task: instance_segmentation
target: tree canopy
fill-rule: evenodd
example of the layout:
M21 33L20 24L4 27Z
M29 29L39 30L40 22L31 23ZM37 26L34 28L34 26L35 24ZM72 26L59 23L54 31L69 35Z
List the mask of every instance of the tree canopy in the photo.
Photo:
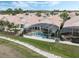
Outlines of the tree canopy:
M61 22L60 31L62 29L65 22L66 21L70 19L69 15L65 9L60 15L60 16L63 20L62 24Z
M65 12L64 10L64 12L60 14L60 16L63 20L64 21L68 20L69 19L70 19L69 15L66 10Z
M9 14L16 15L14 14L24 13L24 10L20 8L15 8L14 10L10 8L6 9L8 10L0 11L0 13L4 14L8 14L11 15Z

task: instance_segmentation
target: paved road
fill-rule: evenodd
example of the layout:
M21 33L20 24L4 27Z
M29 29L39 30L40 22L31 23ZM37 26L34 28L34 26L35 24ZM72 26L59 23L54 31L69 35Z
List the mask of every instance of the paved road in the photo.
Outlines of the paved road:
M9 38L1 36L0 37L0 38L14 42L22 45L29 48L30 49L40 54L49 58L62 58L59 56L57 56L48 52L45 51L35 47L36 46L31 45L27 43L21 42L20 41Z

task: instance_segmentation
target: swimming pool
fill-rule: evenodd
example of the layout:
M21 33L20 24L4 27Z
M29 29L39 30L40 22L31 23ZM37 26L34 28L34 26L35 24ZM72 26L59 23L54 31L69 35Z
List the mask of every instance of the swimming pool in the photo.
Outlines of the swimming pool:
M48 37L45 33L41 32L31 32L30 34L33 36L35 36L43 38L47 38Z

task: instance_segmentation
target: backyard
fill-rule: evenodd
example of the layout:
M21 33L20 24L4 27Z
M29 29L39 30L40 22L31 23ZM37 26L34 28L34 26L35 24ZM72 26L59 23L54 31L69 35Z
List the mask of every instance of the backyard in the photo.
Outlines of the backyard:
M65 44L57 43L51 43L37 40L35 40L27 38L22 38L24 37L10 35L4 32L0 32L1 33L0 36L4 36L12 38L16 40L17 40L27 43L31 44L35 46L36 46L36 47L49 52L63 57L77 58L79 57L79 50L78 52L79 48L78 46L74 46Z
M33 51L28 48L24 47L25 46L19 45L17 44L6 40L0 39L0 58L45 58L45 57Z

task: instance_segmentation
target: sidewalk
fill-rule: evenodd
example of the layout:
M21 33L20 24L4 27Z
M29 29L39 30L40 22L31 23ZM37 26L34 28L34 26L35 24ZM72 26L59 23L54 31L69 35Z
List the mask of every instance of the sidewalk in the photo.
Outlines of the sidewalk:
M62 58L59 56L57 56L48 52L45 51L35 47L36 46L31 45L27 43L21 42L20 41L9 38L1 36L0 35L0 39L1 37L2 39L11 41L17 43L26 47L42 55L49 58Z

